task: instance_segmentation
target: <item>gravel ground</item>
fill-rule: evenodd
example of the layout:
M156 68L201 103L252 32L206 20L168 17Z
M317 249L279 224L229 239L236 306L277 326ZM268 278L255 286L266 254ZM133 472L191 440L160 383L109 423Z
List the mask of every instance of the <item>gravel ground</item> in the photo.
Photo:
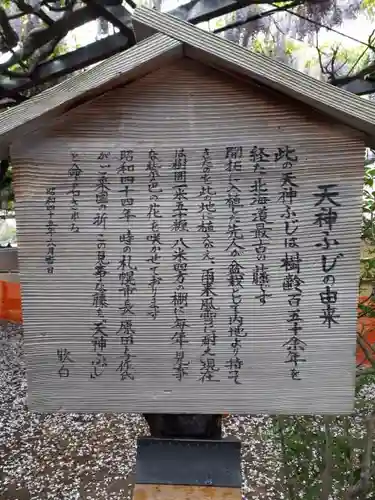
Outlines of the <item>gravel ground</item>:
M134 467L137 436L149 434L143 417L135 414L58 414L46 415L29 412L26 407L26 392L27 388L23 355L22 330L19 326L9 324L0 326L0 500L37 500L41 499L68 500L93 500L126 499L131 497L132 473ZM266 435L271 422L265 417L242 417L231 416L224 420L224 431L226 435L233 435L241 438L243 455L242 466L244 495L253 500L274 500L278 473L278 457L273 445Z

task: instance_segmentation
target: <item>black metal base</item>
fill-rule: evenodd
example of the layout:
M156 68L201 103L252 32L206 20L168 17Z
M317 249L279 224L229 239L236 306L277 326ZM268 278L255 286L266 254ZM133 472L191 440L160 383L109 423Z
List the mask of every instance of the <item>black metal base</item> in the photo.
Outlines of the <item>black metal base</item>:
M240 462L241 442L236 439L229 439L209 440L140 438L138 440L136 466L136 484L167 485L182 485L223 487L241 489L241 475Z
M221 431L222 415L181 414L143 414L150 428L151 436L157 438L182 439L201 439L216 440L221 438Z

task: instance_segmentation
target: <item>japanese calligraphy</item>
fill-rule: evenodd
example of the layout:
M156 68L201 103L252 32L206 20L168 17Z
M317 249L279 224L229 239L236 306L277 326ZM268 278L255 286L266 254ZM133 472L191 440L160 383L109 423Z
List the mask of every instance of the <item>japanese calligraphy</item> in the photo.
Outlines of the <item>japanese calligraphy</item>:
M56 232L57 225L54 220L55 209L56 205L56 187L50 187L46 189L46 196L45 207L47 211L48 216L48 220L46 225L47 245L47 253L45 257L45 261L47 265L47 274L53 274L54 272L55 254L56 244L54 240L54 235Z
M186 414L260 413L275 414L346 414L351 411L355 366L351 363L355 347L360 239L363 147L362 138L320 118L314 124L303 109L283 109L284 123L274 124L280 106L271 97L228 84L227 100L220 116L235 118L212 128L220 107L220 98L215 109L193 90L195 80L209 80L195 67L173 67L172 102L164 102L165 84L145 79L145 92L120 95L118 89L104 97L91 111L87 106L68 123L55 125L48 134L35 134L35 141L49 141L44 145L14 145L15 190L25 335L30 366L34 407L43 411L132 412ZM15 248L3 249L3 266L12 271L17 266ZM16 282L4 288L5 299L18 290ZM339 162L343 144L351 150L346 160ZM335 370L325 369L330 354ZM242 101L243 112L235 107Z
M71 201L70 206L71 210L70 221L70 231L74 233L79 233L79 198L81 193L79 187L79 178L82 174L82 170L79 165L79 158L78 154L73 152L71 155L72 164L68 170L68 175L72 180L72 184L70 189L67 194L71 196Z
M75 363L71 356L71 353L65 348L63 349L57 349L57 359L60 365L58 370L58 374L60 378L65 378L69 377L70 373L69 366L71 363Z
M201 173L201 185L199 195L199 207L200 221L197 228L198 232L202 233L203 250L202 259L201 284L201 308L200 317L203 321L203 334L201 345L203 348L203 352L200 357L200 375L199 379L202 383L205 382L219 381L218 375L219 369L216 364L215 354L214 349L216 345L216 326L215 322L217 307L215 304L215 298L217 294L215 290L215 273L214 266L215 262L214 251L214 246L212 235L215 231L214 220L214 216L216 209L214 198L216 194L212 187L212 180L211 176L212 162L209 149L205 148L202 156Z
M175 276L175 289L172 298L172 302L174 313L173 335L171 340L177 347L173 369L173 373L177 380L182 381L189 373L190 360L186 359L185 355L184 346L189 342L187 334L189 328L187 311L188 303L188 293L185 286L185 282L188 272L188 254L189 246L184 238L188 232L188 211L186 206L187 196L187 157L183 148L175 151L175 157L172 165L173 179L173 193L174 207L172 216L173 220L171 230L175 235L175 239L172 248L172 253L173 265Z
M137 267L133 262L133 256L132 247L135 237L132 229L131 222L135 217L133 213L134 199L133 195L134 189L134 154L132 150L123 150L120 155L120 164L116 171L119 177L120 185L120 206L121 212L119 218L124 224L125 228L124 232L120 233L118 237L118 241L122 248L122 253L118 262L117 271L118 269L119 291L123 299L119 308L120 320L120 325L116 333L120 340L120 344L122 348L122 352L117 370L119 372L121 380L134 380L135 376L134 364L133 361L135 356L132 353L131 349L134 343L135 331L133 321L135 313L133 295L136 291L136 279Z
M254 209L252 216L252 222L254 223L253 238L256 242L251 245L255 248L256 262L253 269L253 278L252 283L259 288L259 293L255 297L263 307L272 296L267 290L270 285L270 278L269 269L267 265L267 248L271 240L271 227L272 223L269 219L268 210L268 204L270 200L268 190L266 179L266 166L270 161L270 153L267 153L263 147L254 146L250 152L250 162L253 172L257 174L257 178L250 187L251 199L251 204Z
M320 317L322 324L327 328L331 329L333 325L339 324L340 315L337 308L338 292L336 282L335 269L344 255L340 248L340 243L334 236L334 227L337 221L341 204L338 200L339 193L337 184L326 184L317 186L318 192L314 193L316 201L314 205L317 211L314 215L315 219L313 223L321 229L321 240L314 245L321 250L321 268L323 273L322 280L323 287L319 295L320 302L323 306Z
M287 321L290 337L283 345L287 352L287 357L284 363L290 364L290 375L293 380L301 380L301 363L306 362L304 352L306 348L306 343L302 338L303 324L304 320L302 316L300 305L302 300L304 280L300 277L302 260L299 249L299 221L298 216L293 207L293 202L297 199L299 186L295 175L293 169L298 160L295 150L286 145L284 148L279 148L274 158L276 163L281 164L281 169L280 190L278 200L283 206L284 210L281 216L284 227L284 247L285 251L284 255L281 259L281 267L285 273L282 285L283 291L288 293L288 299L289 311Z
M227 229L228 245L226 249L230 262L227 269L227 278L231 291L230 315L228 325L228 331L231 342L231 357L226 363L226 368L228 368L228 378L232 380L236 384L241 384L240 379L240 372L243 366L243 361L240 356L240 352L243 340L248 334L245 328L243 318L241 312L242 296L241 292L245 276L244 267L241 263L241 258L245 249L243 241L244 237L241 225L241 220L240 216L243 206L241 198L241 190L239 183L242 170L242 164L243 148L235 146L233 147L227 147L225 157L226 165L225 169L228 174L227 196L225 201L229 211L229 217Z
M91 369L90 378L94 379L102 375L107 365L107 358L105 354L108 340L108 331L107 320L105 312L108 307L106 281L106 277L109 273L109 262L107 258L107 243L105 235L107 224L107 212L109 191L110 191L108 175L111 165L107 162L103 162L103 152L97 157L100 162L95 187L95 192L96 212L93 219L93 224L98 230L96 241L96 260L93 273L96 280L92 301L96 314L91 341L93 346L94 356L91 363L92 367Z
M160 164L157 152L151 149L148 154L148 162L146 168L148 175L148 181L149 203L147 215L150 225L150 233L146 236L150 246L150 255L147 261L150 266L151 277L149 281L149 285L151 292L151 302L150 300L148 315L154 320L159 316L160 310L157 299L158 288L162 281L162 278L159 269L160 265L161 237L159 221L162 217L160 210L160 206L159 197L163 190L162 189L159 181L160 175Z

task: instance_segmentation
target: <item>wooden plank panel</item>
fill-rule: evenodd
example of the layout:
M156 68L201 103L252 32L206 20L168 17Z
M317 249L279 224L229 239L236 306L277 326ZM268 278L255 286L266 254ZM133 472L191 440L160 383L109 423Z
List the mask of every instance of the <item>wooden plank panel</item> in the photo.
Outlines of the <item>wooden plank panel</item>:
M20 270L22 285L30 408L41 411L110 411L220 413L346 413L352 410L354 385L357 290L358 285L364 144L342 127L319 119L229 77L186 59L75 109L46 132L30 135L13 155L15 174ZM288 276L295 277L298 270L303 295L298 308L303 321L300 339L307 344L299 367L301 380L293 380L287 349L294 320L288 302ZM131 259L136 289L129 299L133 307L132 332L125 333L122 315L125 307L121 281L122 256L129 239L127 230L132 231L131 248L125 251ZM98 275L97 252L105 249L106 274L102 276L108 307L102 307L108 336L94 352L93 335L98 318ZM257 220L264 202L271 227L265 261L257 259L262 224ZM96 220L99 202L107 197L100 194L100 177L105 170L109 183L106 229ZM215 203L210 234L214 264L203 259L205 253L202 212L207 220L210 203ZM81 172L76 187L79 233L71 233L72 216L73 152ZM179 204L178 184L187 177L183 206L189 231L173 231ZM160 311L155 320L150 317L152 302L152 257L155 252L159 254L157 300ZM287 217L282 195L285 170L293 173L291 221ZM176 378L182 326L187 334L183 346L188 375ZM252 159L253 147L262 148L270 156L263 175ZM319 205L320 185L335 185L329 189L338 194L339 207L326 200ZM48 226L50 218L56 226L53 235L53 274L48 274ZM330 308L334 307L336 323L324 320L327 283L332 289ZM243 155L236 167L225 157L227 147L242 147ZM207 343L215 355L214 381L207 381ZM159 186L153 185L152 149L158 154ZM175 152L183 147L187 162L186 170L174 164ZM330 209L337 214L330 227L315 215ZM286 146L294 150L290 164L274 158ZM227 195L233 191L229 174L232 168L238 169L235 183L240 190L238 198ZM300 270L291 264L285 270L285 252L295 257L299 250ZM121 378L130 351L134 380ZM335 267L329 282L323 283L322 253L326 254L325 268ZM98 353L106 358L102 376L93 374ZM255 189L265 181L267 201L254 200ZM206 148L211 159L210 188L205 184ZM235 384L233 358L238 348L240 384ZM233 227L231 203L239 200L237 229ZM299 247L285 249L286 227ZM130 225L120 216L129 206L136 217ZM243 249L238 257L233 256L233 232ZM271 295L262 306L260 282L268 276L263 289ZM160 245L152 243L155 221L160 229ZM183 289L177 287L185 262L188 267ZM161 219L154 219L153 202L160 204ZM182 235L188 248L181 246L178 258L176 242ZM203 285L214 277L214 296ZM325 251L324 230L328 230L331 249ZM133 150L133 162L124 158L120 151ZM98 249L99 234L104 234L106 245ZM235 314L238 291L243 299ZM176 327L175 296L178 314L183 313ZM216 343L212 337L211 317L215 328ZM267 267L267 274L260 274L262 262ZM135 189L124 202L126 189ZM72 363L63 356L69 351ZM242 271L232 265L236 259ZM211 202L203 197L210 191Z
M344 123L365 133L370 147L375 147L375 104L325 82L313 78L282 63L261 54L256 53L222 38L205 31L170 15L144 7L140 7L133 12L133 22L138 40L142 40L156 32L164 33L181 41L187 45L185 54L207 63L211 62L241 74L271 88L300 101Z
M170 485L143 485L135 484L133 495L133 500L241 500L241 490L238 488L225 488L194 486Z
M85 72L80 73L54 86L26 101L2 113L2 119L0 123L0 150L6 157L10 142L14 140L23 140L25 134L46 125L50 120L62 114L78 104L102 94L110 89L138 78L158 68L165 62L181 57L182 53L182 43L158 33L152 40L137 45L119 54L114 55L100 65L100 69L96 66Z

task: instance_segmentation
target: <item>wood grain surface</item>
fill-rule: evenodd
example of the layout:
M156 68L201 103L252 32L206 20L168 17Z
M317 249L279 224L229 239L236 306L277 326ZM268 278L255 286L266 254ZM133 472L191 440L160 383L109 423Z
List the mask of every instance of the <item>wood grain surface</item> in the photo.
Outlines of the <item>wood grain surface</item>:
M223 488L194 486L172 485L144 485L136 484L134 487L134 491L133 496L134 500L206 500L240 500L241 496L241 490L236 488Z
M135 10L132 17L137 39L142 40L156 33L162 33L183 43L185 54L193 59L237 73L256 82L261 85L275 90L315 109L366 134L368 145L372 147L375 145L374 129L375 121L375 104L354 94L334 86L324 81L320 81L289 66L264 55L249 50L241 46L175 17L146 7L140 7Z
M358 285L364 145L350 129L309 113L300 105L285 103L266 93L185 58L73 110L45 130L27 136L13 148L12 159L15 175L16 207L30 408L39 411L245 413L347 413L353 409L357 291ZM291 379L285 343L290 337L288 296L282 285L286 274L281 262L285 256L283 206L280 201L283 164L274 160L275 153L289 145L298 157L292 168L297 186L292 208L296 215L303 297L299 307L303 325L300 336L306 344L299 380ZM219 380L200 382L203 331L202 306L202 271L208 269L203 260L203 235L197 228L201 221L202 159L205 149L210 150L213 199L215 204L213 241L214 271L216 345L212 346ZM177 381L173 369L178 346L173 343L175 317L173 299L177 287L172 246L180 236L171 230L176 205L173 160L180 147L186 155L186 200L188 233L184 234L188 270L184 288L189 300L184 312L188 324L184 358L189 363L187 376ZM225 157L227 147L242 147L241 168L236 182L241 190L239 212L243 250L238 260L243 269L240 310L243 332L238 356L243 361L238 385L229 376L228 360L233 356L234 337L229 335L233 286L228 281L228 269L233 259L228 250L228 161ZM104 350L107 364L101 376L90 378L95 357L92 338L97 312L92 299L98 279L94 276L99 228L93 224L97 211L96 187L103 162L97 158L109 151L107 172L110 185L105 229L107 272L104 279L108 305L104 310L108 339ZM259 178L250 157L253 147L262 147L270 156L265 175L269 199L267 207L272 229L267 255L270 298L263 307L258 300L259 288L254 282L254 271L259 264L253 244L256 227L253 217L252 188ZM334 270L338 322L328 328L323 322L320 295L324 290L320 243L325 228L316 223L318 185L335 184L340 206L333 206L338 215L330 236L339 244L327 254L331 260L341 252ZM137 290L132 294L134 342L130 347L135 380L121 380L119 368L124 349L118 333L124 299L119 290L119 263L124 247L118 238L130 228L134 235L131 252ZM150 279L151 221L147 216L150 204L148 160L151 148L157 152L160 165L160 274L162 278L156 295L161 312L154 321L148 314L151 298ZM121 218L120 173L121 151L134 150L133 220L130 226ZM46 190L54 187L56 195L53 219L56 226L54 274L47 274L47 229ZM79 233L71 233L72 153L83 174L78 178ZM69 377L60 377L57 351L70 353Z

